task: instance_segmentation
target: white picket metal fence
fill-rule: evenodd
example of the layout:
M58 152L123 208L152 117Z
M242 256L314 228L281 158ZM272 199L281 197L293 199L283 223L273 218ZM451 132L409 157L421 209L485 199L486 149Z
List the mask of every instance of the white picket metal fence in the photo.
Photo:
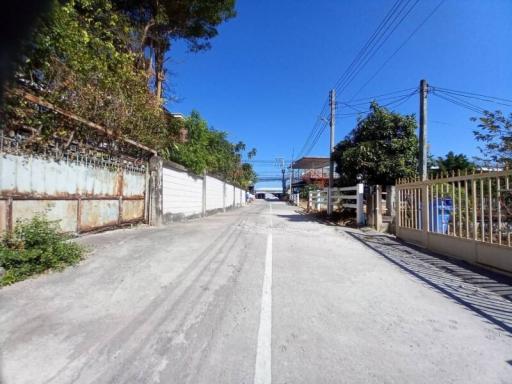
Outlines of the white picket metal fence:
M472 174L454 174L423 181L411 179L398 181L396 197L398 210L397 215L397 236L436 250L447 248L447 253L498 268L512 270L512 170L503 171Z
M354 210L358 225L362 225L365 223L364 204L363 196L364 190L364 184L358 184L354 186L336 188L332 188L331 193L331 197L333 206L333 210L350 209ZM316 191L310 191L308 198L308 206L310 210L318 211L327 210L328 190L326 187L325 189Z

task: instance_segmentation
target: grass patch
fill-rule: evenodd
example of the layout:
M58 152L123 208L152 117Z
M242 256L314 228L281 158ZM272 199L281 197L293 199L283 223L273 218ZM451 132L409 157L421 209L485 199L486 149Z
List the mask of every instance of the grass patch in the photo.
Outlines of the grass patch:
M83 258L84 248L79 244L68 241L70 236L61 233L57 221L49 221L44 214L37 214L32 219L18 221L12 233L6 233L0 241L0 266L5 269L5 273L0 280L0 286L5 286L49 270L62 270L67 266L76 264Z

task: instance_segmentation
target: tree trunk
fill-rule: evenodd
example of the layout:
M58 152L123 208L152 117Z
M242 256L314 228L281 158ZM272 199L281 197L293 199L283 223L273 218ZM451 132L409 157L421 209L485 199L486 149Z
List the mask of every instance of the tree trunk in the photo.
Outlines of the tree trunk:
M155 63L155 94L158 100L161 101L163 92L163 84L165 77L164 63L164 59L165 51L161 47L157 47L154 51L155 60L154 65Z

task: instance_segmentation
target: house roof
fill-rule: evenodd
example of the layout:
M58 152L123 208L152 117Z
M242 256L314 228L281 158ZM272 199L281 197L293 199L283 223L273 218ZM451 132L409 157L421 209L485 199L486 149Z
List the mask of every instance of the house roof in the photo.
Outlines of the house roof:
M317 169L327 167L329 164L329 157L302 157L292 163L292 167L295 169Z

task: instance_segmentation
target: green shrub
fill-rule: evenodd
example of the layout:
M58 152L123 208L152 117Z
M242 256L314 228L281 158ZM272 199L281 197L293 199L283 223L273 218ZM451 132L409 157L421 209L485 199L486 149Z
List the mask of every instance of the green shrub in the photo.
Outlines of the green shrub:
M0 286L8 285L26 278L32 275L44 272L48 270L63 270L66 266L78 263L82 258L84 251L83 247L78 244L68 241L68 236L60 232L57 222L49 221L45 215L38 214L30 220L18 221L13 232L5 234L0 243L0 266L5 269L5 274L0 280Z

